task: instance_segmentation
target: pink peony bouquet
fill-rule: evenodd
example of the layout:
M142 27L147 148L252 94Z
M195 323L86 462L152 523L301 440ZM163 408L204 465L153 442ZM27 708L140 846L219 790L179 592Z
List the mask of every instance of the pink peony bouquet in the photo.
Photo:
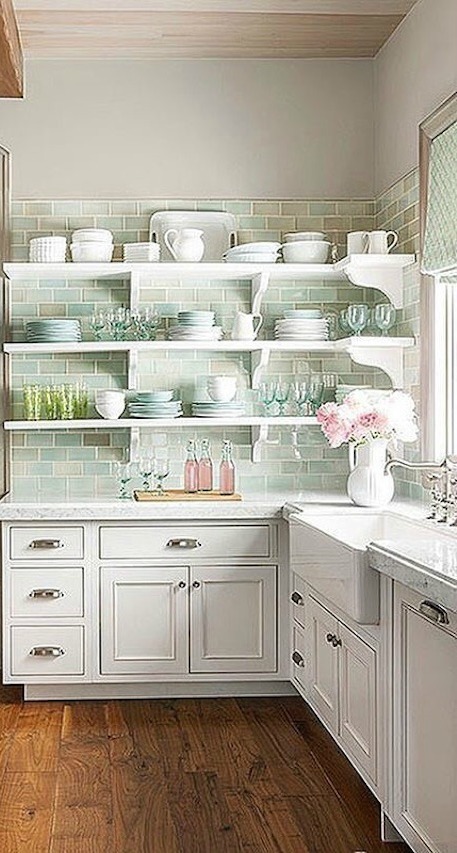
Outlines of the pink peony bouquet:
M355 390L347 395L342 403L325 403L317 410L316 418L331 447L336 448L345 443L361 444L377 438L387 439L395 446L398 441L407 442L415 441L418 434L417 418L414 409L414 402L410 395L401 391L392 392Z

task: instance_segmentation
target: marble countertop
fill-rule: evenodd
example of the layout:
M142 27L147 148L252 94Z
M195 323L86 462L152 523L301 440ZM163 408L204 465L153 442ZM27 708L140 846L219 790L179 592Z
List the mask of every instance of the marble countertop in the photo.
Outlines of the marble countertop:
M386 539L371 543L368 548L369 562L371 567L411 588L457 613L457 532L435 531L431 530L429 539L393 540Z

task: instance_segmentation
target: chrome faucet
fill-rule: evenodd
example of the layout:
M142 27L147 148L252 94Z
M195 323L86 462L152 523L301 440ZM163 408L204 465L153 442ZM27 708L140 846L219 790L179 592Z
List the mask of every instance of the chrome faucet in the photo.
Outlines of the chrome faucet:
M430 511L428 519L453 525L457 524L457 456L448 456L440 463L424 461L415 463L400 459L390 458L385 465L385 473L390 472L393 467L402 467L408 470L417 470L429 473L428 479L431 485Z

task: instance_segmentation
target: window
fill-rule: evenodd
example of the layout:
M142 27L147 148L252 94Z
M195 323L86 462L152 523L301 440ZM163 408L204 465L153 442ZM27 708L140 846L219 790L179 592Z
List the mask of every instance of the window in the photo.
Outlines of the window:
M446 454L457 455L457 94L424 121L420 128L421 234L422 271L423 275L421 290L421 348L422 448L424 457L439 460Z

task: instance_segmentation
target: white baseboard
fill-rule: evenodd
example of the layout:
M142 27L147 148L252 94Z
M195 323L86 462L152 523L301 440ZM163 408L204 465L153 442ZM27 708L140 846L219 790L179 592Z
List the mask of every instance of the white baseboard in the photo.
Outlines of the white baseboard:
M28 701L51 700L132 699L154 698L161 699L235 697L268 697L294 695L300 695L289 681L239 682L183 683L176 682L151 684L145 683L124 683L41 685L24 685L24 699Z

